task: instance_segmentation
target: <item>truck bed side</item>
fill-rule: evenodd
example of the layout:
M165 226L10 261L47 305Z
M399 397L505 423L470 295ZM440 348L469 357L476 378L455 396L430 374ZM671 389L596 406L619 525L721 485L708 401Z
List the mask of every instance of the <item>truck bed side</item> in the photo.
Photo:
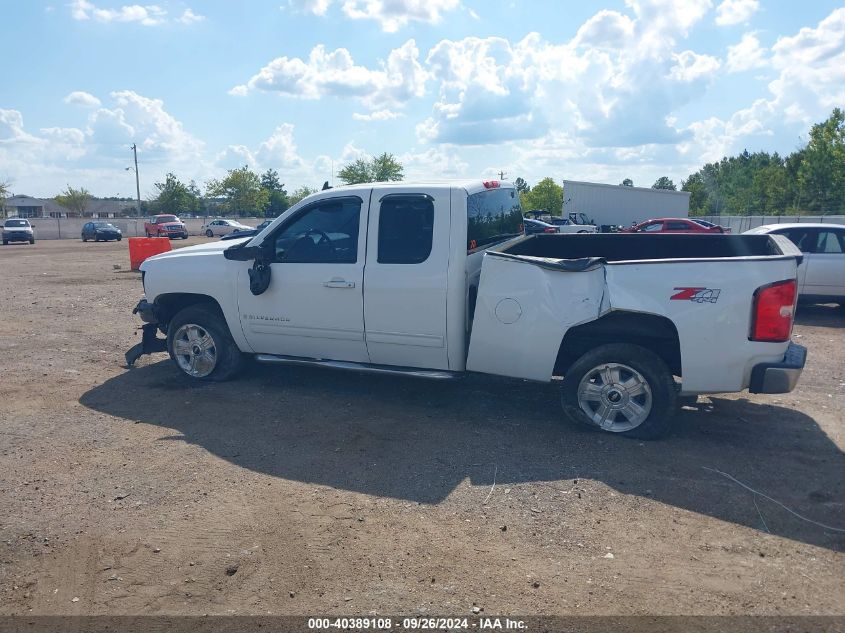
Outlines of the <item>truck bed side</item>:
M666 338L674 336L681 361L674 364L671 351L661 350L670 367L683 378L683 392L694 393L738 391L748 387L752 366L762 362L776 362L784 357L788 344L748 341L755 289L777 281L795 278L799 253L790 243L778 240L754 241L718 236L701 236L715 241L686 240L679 243L688 256L673 251L668 242L656 243L673 259L649 259L648 243L627 241L621 249L628 258L639 254L640 258L615 261L585 258L586 253L613 255L607 248L620 249L617 236L551 236L555 241L533 251L547 252L564 249L564 240L575 246L568 251L583 257L580 261L518 254L532 251L525 239L503 251L485 254L470 340L467 370L544 381L565 372L567 366L566 342L578 338L579 344L649 340L651 334L662 343ZM597 238L605 248L579 241ZM708 251L720 257L702 257Z

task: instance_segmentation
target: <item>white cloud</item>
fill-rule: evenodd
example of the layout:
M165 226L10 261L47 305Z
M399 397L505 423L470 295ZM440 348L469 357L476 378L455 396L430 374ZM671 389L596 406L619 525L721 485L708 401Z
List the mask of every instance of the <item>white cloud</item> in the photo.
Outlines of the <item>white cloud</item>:
M443 15L460 7L460 0L289 0L288 5L301 11L324 17L332 4L339 4L344 14L351 19L364 19L377 21L384 32L393 33L413 22L436 24L442 20ZM469 8L470 17L478 16Z
M88 108L95 108L100 106L101 104L100 100L94 96L84 91L73 91L66 96L63 100L66 104L76 105Z
M835 10L814 28L802 28L795 36L779 38L772 48L772 66L780 72L779 77L768 86L775 98L777 104L793 118L808 122L813 119L828 114L829 110L845 103L845 7Z
M727 61L726 65L728 72L733 73L745 71L766 66L768 62L765 49L762 48L758 39L754 33L745 33L739 43L728 47Z
M142 5L137 4L125 5L118 8L103 8L88 0L73 0L70 5L72 17L76 20L83 21L92 19L99 22L108 23L114 22L137 23L146 26L156 26L164 24L168 21L168 10L156 4ZM196 14L188 7L177 21L187 24L191 24L203 20L205 17Z
M373 108L390 104L401 104L412 98L422 96L425 92L425 85L428 75L419 62L419 53L414 40L408 40L404 45L391 51L386 61L381 63L380 68L372 69L356 64L348 50L342 47L329 53L323 45L315 46L306 61L300 58L279 57L271 61L243 85L236 86L228 92L242 97L252 91L277 92L281 94L308 99L316 99L329 96L354 98Z
M190 8L186 8L182 14L178 19L179 22L183 24L188 25L203 21L206 19L204 15L195 14Z
M759 0L723 0L716 10L716 24L722 26L728 26L746 22L759 8Z
M365 114L359 113L353 113L353 119L361 121L383 121L395 119L402 116L401 114L388 109L384 109Z
M721 67L721 63L717 58L707 55L701 55L689 50L674 54L671 57L677 62L670 70L669 77L676 80L684 82L691 82L703 78L711 77Z

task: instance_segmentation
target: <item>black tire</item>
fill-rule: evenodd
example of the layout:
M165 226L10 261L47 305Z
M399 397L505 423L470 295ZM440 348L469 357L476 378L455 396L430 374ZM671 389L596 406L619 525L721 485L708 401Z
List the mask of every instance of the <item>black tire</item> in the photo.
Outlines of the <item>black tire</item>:
M122 236L118 237L117 238L118 243L120 241L122 241Z
M82 241L85 243L89 240L85 237L82 237Z
M4 246L9 244L8 240L3 240L3 244Z
M602 345L589 351L582 356L570 367L565 376L561 390L561 400L564 413L570 420L586 425L595 430L604 430L608 432L641 439L657 439L665 436L670 432L677 409L677 392L673 376L666 364L659 356L646 348L636 345L619 343ZM627 430L602 429L579 407L578 394L579 386L584 378L601 366L610 363L618 364L634 370L638 373L650 390L651 408L645 419L636 426Z
M208 237L210 238L214 236L213 232L209 229L205 232L206 237Z
M35 239L33 238L29 240L29 243L32 245L36 244L35 243Z
M244 363L244 357L232 337L230 331L222 314L217 306L212 304L197 304L185 308L177 313L171 320L168 327L167 346L168 353L176 366L186 376L199 380L220 382L229 380L234 377L242 370ZM216 363L211 373L205 376L193 376L182 368L176 358L174 351L174 338L177 331L185 324L195 324L207 331L213 340L216 351Z
M183 235L182 238L183 240L187 240L189 236L186 234L187 235Z

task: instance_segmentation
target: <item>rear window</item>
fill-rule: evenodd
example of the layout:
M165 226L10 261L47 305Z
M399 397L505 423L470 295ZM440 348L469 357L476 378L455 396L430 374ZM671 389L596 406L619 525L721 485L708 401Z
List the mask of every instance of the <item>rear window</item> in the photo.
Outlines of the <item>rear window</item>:
M468 196L467 205L468 218L467 249L471 251L517 236L523 232L523 217L518 195L515 189L505 189L488 190Z
M28 221L23 219L10 219L6 221L4 226L9 227L26 227L30 226Z

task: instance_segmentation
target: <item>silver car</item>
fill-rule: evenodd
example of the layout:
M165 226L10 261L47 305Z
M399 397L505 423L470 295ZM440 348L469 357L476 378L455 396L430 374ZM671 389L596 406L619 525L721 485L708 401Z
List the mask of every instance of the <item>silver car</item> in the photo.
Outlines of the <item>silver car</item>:
M248 226L234 220L224 219L217 219L206 223L201 228L201 232L208 237L214 237L226 235L237 232L252 230L253 227Z

